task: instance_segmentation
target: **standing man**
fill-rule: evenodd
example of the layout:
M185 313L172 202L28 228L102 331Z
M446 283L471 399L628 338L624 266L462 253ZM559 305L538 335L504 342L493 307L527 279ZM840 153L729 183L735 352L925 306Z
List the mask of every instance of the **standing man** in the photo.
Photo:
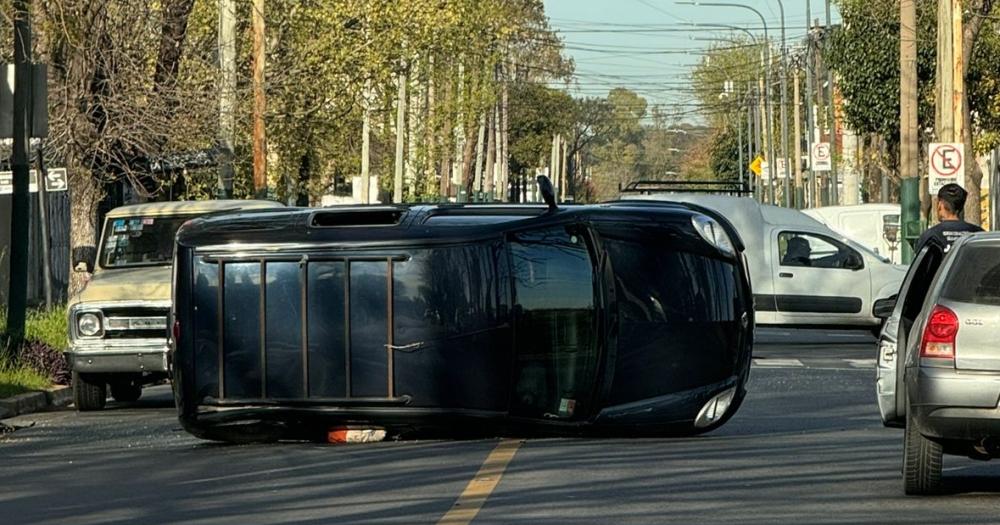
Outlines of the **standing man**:
M984 231L980 227L967 222L961 219L960 214L964 208L968 193L960 186L952 183L944 186L938 191L937 212L940 223L924 232L917 242L914 253L918 253L928 242L933 242L944 248L946 253L955 241L964 236L972 233Z

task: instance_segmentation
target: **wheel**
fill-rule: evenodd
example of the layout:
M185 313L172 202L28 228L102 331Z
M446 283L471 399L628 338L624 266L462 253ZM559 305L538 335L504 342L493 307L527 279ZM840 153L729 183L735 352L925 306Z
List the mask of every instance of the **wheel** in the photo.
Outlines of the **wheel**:
M111 394L114 399L119 402L129 403L137 401L141 397L142 389L142 385L138 378L126 377L111 382Z
M107 392L107 386L103 377L95 374L83 374L73 371L72 376L74 403L78 411L89 411L100 410L104 408L106 404Z
M940 444L921 435L917 429L912 413L912 409L908 409L904 439L903 475L905 493L909 495L924 495L937 493L941 490L942 480L942 462L943 452Z

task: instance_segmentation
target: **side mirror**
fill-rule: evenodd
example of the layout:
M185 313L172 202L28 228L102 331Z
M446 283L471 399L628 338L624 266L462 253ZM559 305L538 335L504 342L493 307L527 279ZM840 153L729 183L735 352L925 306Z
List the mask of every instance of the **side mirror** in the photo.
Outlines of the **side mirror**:
M896 305L897 297L893 295L892 297L881 299L874 302L872 313L874 317L881 319L887 319L891 317Z
M79 273L93 273L95 264L96 255L96 251L95 247L89 246L85 246L74 249L73 254L73 271Z

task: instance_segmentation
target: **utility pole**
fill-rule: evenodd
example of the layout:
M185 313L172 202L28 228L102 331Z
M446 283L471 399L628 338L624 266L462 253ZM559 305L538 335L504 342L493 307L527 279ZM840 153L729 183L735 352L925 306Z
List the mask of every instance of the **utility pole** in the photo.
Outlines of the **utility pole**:
M811 7L811 0L806 0L806 21L808 28L806 38L807 45L805 59L805 86L806 138L807 156L809 160L806 178L806 184L810 191L805 193L808 202L804 201L804 207L810 207L815 201L814 195L815 183L814 179L815 175L812 164L812 155L814 127L813 82L813 68L815 64L812 56L815 49L813 39L813 30Z
M253 175L255 193L257 198L267 198L267 181L266 172L267 152L264 117L266 109L266 99L264 86L265 62L265 41L264 0L253 0L252 13L252 30L253 38L252 47L253 63L252 67L253 71L252 80L254 97L253 112Z
M783 205L790 208L792 200L790 186L790 182L791 162L789 150L789 138L788 105L787 97L788 91L787 79L788 69L788 61L786 41L786 29L784 9L781 0L778 0L781 20L781 78L780 82L781 96L781 112L782 140L781 153L784 160L785 167L785 171L783 179Z
M835 95L835 80L832 68L827 68L828 96L828 105L830 133L831 154L833 158L830 174L831 181L830 188L830 200L832 205L839 205L838 187L839 179L837 161L836 118ZM825 5L826 25L827 29L826 34L826 45L829 46L829 40L832 34L831 0L826 0Z
M403 202L404 144L405 128L406 123L405 118L407 99L406 91L407 83L407 75L401 70L397 77L398 81L397 106L395 160L394 182L393 189L393 203L399 204Z
M804 195L803 176L801 158L802 157L801 150L801 113L800 108L801 104L800 81L798 72L795 70L793 82L794 88L793 92L794 124L794 140L793 149L795 164L795 195L794 204L795 208L800 209L804 208Z
M218 0L219 9L218 48L220 70L219 115L220 130L219 143L221 154L218 176L217 195L223 198L231 198L234 175L233 160L233 149L235 141L235 113L237 81L236 73L236 22L234 0Z
M754 150L756 146L756 139L754 135L754 105L753 98L754 94L752 82L748 82L746 102L747 110L746 118L747 116L747 163L751 162L754 158ZM743 173L749 178L743 187L753 191L754 175L751 171L747 169L747 165L743 164L740 168L741 172L741 182L743 182Z
M913 258L912 247L907 241L916 236L920 230L920 193L926 190L926 181L922 191L918 165L918 121L917 116L918 94L916 14L915 0L900 0L900 64L901 68L900 103L901 110L900 121L900 171L902 176L901 191L901 230L902 262L907 263Z
M16 356L23 340L26 314L30 207L29 196L29 162L28 153L29 145L28 106L31 100L30 86L31 76L31 33L28 0L14 0L14 65L15 71L13 101L13 140L11 162L13 174L13 188L11 218L9 289L6 332L9 338L8 345Z

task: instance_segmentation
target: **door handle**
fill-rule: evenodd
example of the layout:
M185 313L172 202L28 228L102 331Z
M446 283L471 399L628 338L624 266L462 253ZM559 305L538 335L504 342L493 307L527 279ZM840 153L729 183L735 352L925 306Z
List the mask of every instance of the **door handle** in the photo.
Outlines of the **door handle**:
M780 278L792 278L795 276L791 273L786 272L782 272L778 274Z

